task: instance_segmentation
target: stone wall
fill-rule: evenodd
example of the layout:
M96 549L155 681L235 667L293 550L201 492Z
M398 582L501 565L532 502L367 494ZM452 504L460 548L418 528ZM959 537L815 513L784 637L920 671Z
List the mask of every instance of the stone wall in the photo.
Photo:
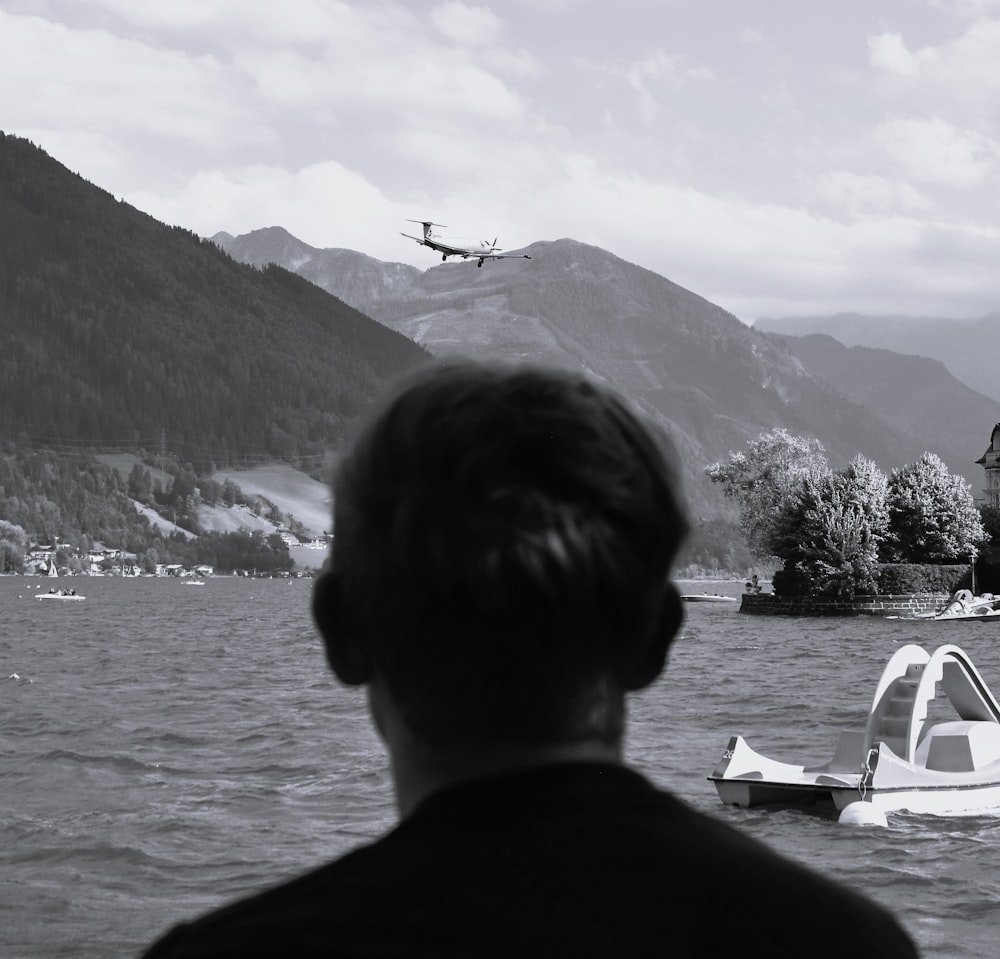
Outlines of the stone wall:
M804 596L792 597L779 597L769 593L749 594L745 593L742 597L741 612L758 615L811 616L912 616L934 612L946 604L950 597L945 594L858 595L851 601L816 599Z

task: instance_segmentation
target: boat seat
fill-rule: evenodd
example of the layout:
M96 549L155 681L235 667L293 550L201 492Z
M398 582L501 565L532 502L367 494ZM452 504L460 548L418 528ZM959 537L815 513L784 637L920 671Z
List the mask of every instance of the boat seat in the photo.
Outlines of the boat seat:
M863 730L842 730L837 745L833 758L827 763L818 766L805 768L804 772L808 773L823 772L833 773L840 772L857 773L860 769L864 748L865 734Z
M960 720L936 724L929 731L917 750L916 761L918 765L923 763L928 770L947 772L972 772L1000 759L1000 724L987 721L970 721Z

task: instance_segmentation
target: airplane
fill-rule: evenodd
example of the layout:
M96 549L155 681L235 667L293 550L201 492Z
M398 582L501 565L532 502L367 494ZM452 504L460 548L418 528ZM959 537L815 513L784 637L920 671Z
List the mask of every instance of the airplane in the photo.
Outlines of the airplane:
M473 258L478 260L477 266L481 268L485 259L521 258L531 259L529 254L503 254L496 245L497 237L491 242L483 241L476 247L455 246L444 242L441 236L432 232L431 227L446 228L445 225L434 223L430 221L414 220L408 220L407 222L421 223L423 230L423 238L400 232L402 236L415 240L420 245L424 245L442 254L442 262L446 261L449 256L458 256L464 259Z

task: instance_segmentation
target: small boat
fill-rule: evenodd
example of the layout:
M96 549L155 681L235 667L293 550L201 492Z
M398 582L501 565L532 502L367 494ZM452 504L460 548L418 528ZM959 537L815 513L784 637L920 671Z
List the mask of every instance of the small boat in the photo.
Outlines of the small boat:
M692 603L697 602L729 603L732 602L737 602L737 598L718 594L701 593L703 594L681 594L681 601Z
M204 586L205 582L201 580L183 579L181 585L186 586Z
M36 594L36 598L40 600L80 601L85 600L85 596L78 594L75 590L69 589L64 589L60 590L51 590L48 592Z
M978 620L993 618L1000 618L1000 597L990 593L975 595L967 589L961 589L954 594L943 608L932 614L919 617L925 619L945 621Z
M732 736L720 762L709 777L724 804L742 806L832 803L842 821L885 824L885 813L905 810L943 815L976 814L1000 809L1000 705L966 654L958 646L947 644L929 654L917 645L904 645L889 659L876 688L865 729L842 731L832 759L820 765L796 765L770 759L754 751L741 736ZM949 705L956 718L942 717ZM933 719L927 718L933 702Z

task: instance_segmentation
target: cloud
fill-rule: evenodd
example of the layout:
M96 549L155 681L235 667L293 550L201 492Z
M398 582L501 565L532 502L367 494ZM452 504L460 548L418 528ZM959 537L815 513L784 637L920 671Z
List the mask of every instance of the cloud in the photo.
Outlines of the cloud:
M498 40L501 30L501 20L490 10L483 7L468 6L458 0L449 0L432 8L429 19L439 31L449 39L466 46L485 46Z
M873 66L887 73L903 76L914 76L919 72L921 63L936 59L934 50L927 49L913 53L908 49L902 37L897 33L884 33L877 36L868 38L869 59Z
M622 177L602 168L592 157L578 155L565 159L562 176L545 192L545 212L562 224L565 234L602 247L621 257L654 270L749 321L763 315L835 312L839 310L973 316L985 313L996 300L993 263L1000 257L1000 230L957 220L927 219L876 210L845 220L788 204L758 202L723 196L634 176ZM918 253L924 266L915 271L910 263ZM973 262L963 252L972 246L979 250ZM966 282L964 289L953 282L964 271Z
M1000 145L989 136L973 130L961 130L939 117L926 118L893 118L881 124L876 132L877 138L888 156L912 178L921 182L944 184L960 188L973 188L979 186L988 175L996 171L1000 153Z
M818 192L833 208L842 210L853 216L890 213L896 211L906 213L922 212L931 209L933 205L927 196L921 193L909 183L873 174L861 174L850 171L838 170L824 173L819 177Z
M927 0L928 4L933 7L966 19L978 19L992 12L1000 11L1000 0Z
M687 65L687 57L680 55L670 55L660 49L648 56L630 65L625 74L627 82L636 95L640 114L647 123L655 119L660 109L660 102L653 88L659 86L675 92L691 82L714 80L714 73L708 67Z
M296 16L275 16L273 4L252 0L221 0L217 3L135 4L121 0L94 0L104 14L101 27L86 28L0 12L0 100L5 106L4 126L25 136L30 130L40 144L70 161L88 179L124 193L147 188L164 177L174 184L187 175L223 167L224 156L246 165L247 158L292 168L333 155L347 165L370 164L375 172L389 161L383 151L395 130L447 131L468 141L502 130L508 138L522 132L530 117L526 102L503 78L504 69L522 77L533 70L531 57L502 49L494 57L442 45L438 32L397 4L348 4L296 0ZM206 23L212 16L231 20Z
M916 3L860 44L871 18L863 4L848 4L823 23L761 6L746 29L744 3L723 0L726 29L704 7L665 0L629 0L617 7L578 0L286 0L184 0L144 3L127 0L0 0L0 96L5 130L29 137L66 165L159 218L207 234L280 224L314 246L347 246L384 259L433 266L435 257L398 235L404 217L427 216L450 224L459 235L498 235L506 248L570 235L661 273L744 317L816 308L952 313L996 302L995 266L1000 189L1000 18L1000 3L940 2L947 15Z
M0 57L6 68L0 72L0 101L5 105L5 123L12 132L37 131L40 144L50 151L62 144L73 144L74 166L85 176L100 183L119 183L176 169L177 156L187 153L217 155L224 150L240 151L268 143L273 133L238 95L239 80L210 54L191 55L176 49L153 47L136 39L116 36L104 29L73 29L37 18L6 16L0 11Z
M1000 93L1000 19L981 18L970 23L954 38L934 46L925 46L911 52L900 33L884 33L868 39L869 60L883 80L890 85L881 87L882 93L908 103L913 111L940 112L957 115L1000 129L1000 116L996 115L995 106Z
M316 43L317 39L337 35L347 39L367 34L371 24L378 23L387 29L395 22L402 25L408 18L405 8L397 5L394 17L385 17L385 5L364 4L359 8L341 0L289 0L277 16L273 3L268 0L171 0L167 2L134 3L130 0L88 0L87 6L92 17L97 10L105 12L109 29L114 25L130 25L149 35L167 36L201 45L208 42L220 49L233 49L251 39L279 45Z
M330 236L338 236L340 245L377 255L371 251L383 248L397 220L396 209L383 193L363 176L334 161L325 161L294 171L272 166L252 165L237 169L201 171L186 181L182 189L165 193L137 190L126 197L129 202L163 222L182 225L208 237L222 229L235 235L270 225L281 225L304 242L317 247L328 246Z

